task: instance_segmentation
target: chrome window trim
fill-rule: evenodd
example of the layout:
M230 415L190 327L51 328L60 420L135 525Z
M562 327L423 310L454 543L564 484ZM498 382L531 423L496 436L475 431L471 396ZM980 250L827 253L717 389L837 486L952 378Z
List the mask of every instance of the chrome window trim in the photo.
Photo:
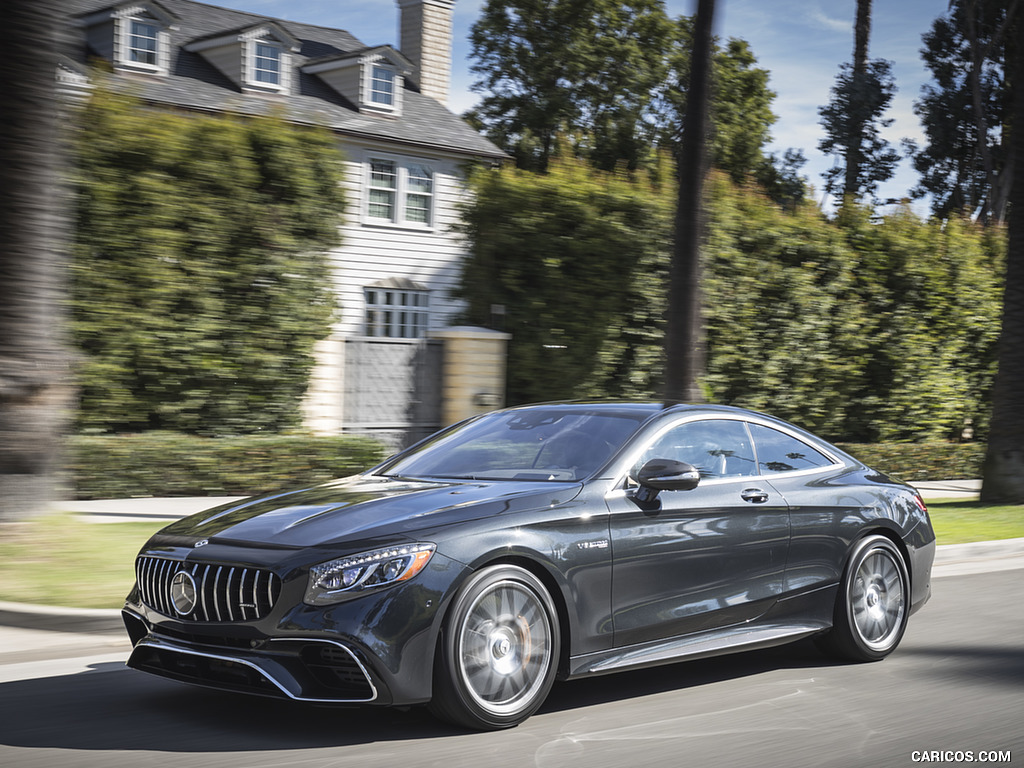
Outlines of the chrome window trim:
M708 479L702 479L698 487L738 482L752 482L761 479L769 483L772 478L788 478L829 472L846 464L831 451L816 442L812 442L800 433L767 419L745 417L738 415L719 413L687 413L670 420L630 449L620 461L625 461L624 467L615 472L612 490L606 495L609 499L618 497L617 491L624 493L629 489L637 486L629 478L631 470L646 448L672 429L688 423L700 421L734 421L743 424L754 454L755 466L759 469L756 474ZM746 425L752 423L773 429L800 441L813 448L832 462L828 465L768 474L762 473L758 462L756 442Z

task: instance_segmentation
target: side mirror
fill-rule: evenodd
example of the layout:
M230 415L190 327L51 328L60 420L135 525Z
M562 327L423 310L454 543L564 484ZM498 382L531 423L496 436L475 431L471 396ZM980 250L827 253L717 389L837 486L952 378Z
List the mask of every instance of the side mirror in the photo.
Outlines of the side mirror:
M640 487L634 495L635 500L645 503L653 502L661 491L685 491L694 489L698 486L700 479L700 473L696 468L687 463L666 459L651 459L642 466L638 473L637 478Z

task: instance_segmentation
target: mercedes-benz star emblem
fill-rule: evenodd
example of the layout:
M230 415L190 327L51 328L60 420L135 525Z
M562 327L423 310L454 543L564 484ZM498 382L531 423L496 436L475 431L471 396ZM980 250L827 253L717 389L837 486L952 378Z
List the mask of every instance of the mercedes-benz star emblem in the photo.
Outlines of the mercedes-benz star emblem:
M197 599L197 588L194 580L188 572L182 570L177 572L172 578L170 586L170 596L173 607L178 614L184 616L192 612L196 605Z

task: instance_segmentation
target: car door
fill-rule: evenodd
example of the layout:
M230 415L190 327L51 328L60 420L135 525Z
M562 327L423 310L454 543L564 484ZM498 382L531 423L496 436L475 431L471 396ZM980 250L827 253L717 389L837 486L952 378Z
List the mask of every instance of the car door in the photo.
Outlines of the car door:
M856 522L862 519L861 509L875 501L862 495L843 481L844 465L835 458L825 453L825 445L820 449L779 425L772 426L750 422L748 427L753 438L761 476L769 486L784 495L790 507L791 536L785 587L787 593L797 593L836 583L840 578L849 540L849 529L857 527Z
M612 609L615 645L621 647L730 625L754 619L775 603L783 588L789 541L789 514L786 502L776 490L760 480L750 438L744 421L726 418L708 418L674 423L654 434L631 463L631 477L645 461L655 458L683 461L697 467L702 477L698 486L691 491L662 491L653 504L636 501L630 479L606 497L610 513L612 553Z

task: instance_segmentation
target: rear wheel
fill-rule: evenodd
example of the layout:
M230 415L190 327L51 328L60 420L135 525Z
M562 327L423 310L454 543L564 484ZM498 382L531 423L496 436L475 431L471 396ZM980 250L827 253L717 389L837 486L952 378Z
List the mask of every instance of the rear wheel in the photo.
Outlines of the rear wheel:
M539 708L549 693L555 677L560 639L557 615L549 593L541 581L528 571L517 566L499 565L486 568L475 574L457 595L445 624L436 660L434 690L430 708L435 715L456 724L478 729L500 729L514 726L525 720Z
M907 569L902 555L893 542L880 534L864 538L856 543L845 572L835 609L833 629L819 640L819 647L830 654L853 661L875 661L884 658L898 646L907 625L910 588Z

